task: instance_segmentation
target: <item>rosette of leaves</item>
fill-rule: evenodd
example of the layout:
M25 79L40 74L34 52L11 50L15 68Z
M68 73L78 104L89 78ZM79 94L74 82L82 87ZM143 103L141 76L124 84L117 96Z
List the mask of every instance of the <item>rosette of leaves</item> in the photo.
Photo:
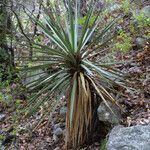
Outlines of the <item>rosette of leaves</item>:
M70 0L68 0L69 9L65 11L65 16L63 12L63 14L57 13L57 9L55 7L51 7L52 13L45 14L42 21L42 19L38 21L32 16L32 20L41 28L43 33L57 45L52 47L38 43L32 43L36 53L38 53L35 60L34 66L28 67L24 70L28 72L41 69L50 71L46 74L45 74L40 78L28 83L27 86L30 90L30 91L34 90L39 89L38 93L37 93L29 100L27 108L29 111L29 113L36 111L46 101L50 100L49 95L56 93L60 95L66 95L68 108L66 120L66 142L67 146L71 146L74 148L76 148L84 143L88 138L92 123L93 114L94 95L98 95L105 103L111 110L107 102L109 100L115 102L115 99L111 96L110 92L114 90L113 86L123 86L124 78L123 74L118 71L110 66L113 64L106 64L96 63L91 60L91 56L103 51L102 47L107 44L110 39L111 41L112 37L110 33L110 29L115 25L118 18L110 22L101 30L97 34L90 42L89 40L94 33L101 20L101 16L100 12L95 15L94 11L95 6L92 0L88 9L87 15L81 30L79 32L80 4L80 0L75 0L75 6L73 6ZM94 21L92 21L92 26L90 20L94 15ZM106 38L106 34L110 34L108 38ZM42 57L38 55L42 53ZM39 97L45 94L45 96Z

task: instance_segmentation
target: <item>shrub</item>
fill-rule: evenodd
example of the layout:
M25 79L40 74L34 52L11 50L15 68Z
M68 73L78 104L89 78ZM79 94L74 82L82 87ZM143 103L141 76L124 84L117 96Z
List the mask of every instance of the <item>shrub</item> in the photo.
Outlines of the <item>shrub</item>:
M91 55L95 54L99 52L101 47L108 43L108 41L112 39L113 36L110 35L110 30L116 23L119 18L115 19L107 24L104 29L100 30L98 35L91 40L87 46L87 42L99 24L101 20L100 13L94 14L94 6L93 2L91 2L87 15L83 23L83 28L81 32L81 36L78 38L78 29L80 17L79 5L78 0L75 0L76 3L74 15L73 14L74 9L73 9L70 1L68 1L69 9L64 16L58 15L55 6L50 9L55 13L48 14L44 16L42 21L38 21L33 16L32 19L42 30L44 34L48 37L55 43L56 47L51 47L44 45L40 43L32 43L36 53L37 52L43 54L42 58L35 55L33 61L35 60L34 66L23 69L25 72L39 69L44 70L48 67L49 73L45 74L40 78L25 85L29 88L30 92L34 91L36 89L40 89L36 94L32 96L28 103L27 107L28 113L30 115L34 112L47 101L49 100L52 93L56 93L60 95L66 95L67 99L67 108L68 106L66 125L67 123L66 142L67 146L71 146L74 148L76 148L83 144L88 138L90 131L92 123L94 109L93 107L95 102L94 95L99 96L111 110L107 102L107 99L116 103L116 102L109 92L114 90L113 86L115 85L123 87L124 75L115 69L110 66L111 64L107 64L95 63L90 59ZM66 26L62 26L63 24L63 20L65 20ZM107 38L102 38L107 35L110 36ZM92 22L90 21L92 18Z

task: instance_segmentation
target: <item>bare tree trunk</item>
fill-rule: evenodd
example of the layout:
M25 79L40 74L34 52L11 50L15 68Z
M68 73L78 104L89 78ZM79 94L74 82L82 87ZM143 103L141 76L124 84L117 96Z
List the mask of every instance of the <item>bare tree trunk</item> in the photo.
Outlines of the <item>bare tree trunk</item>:
M8 0L0 0L0 17L1 15L0 20L0 68L2 75L2 80L7 80L10 75L12 77L13 74L12 71L14 67L14 50L11 44L12 43L8 44L6 36L11 33L11 24L12 26L11 18L7 10Z

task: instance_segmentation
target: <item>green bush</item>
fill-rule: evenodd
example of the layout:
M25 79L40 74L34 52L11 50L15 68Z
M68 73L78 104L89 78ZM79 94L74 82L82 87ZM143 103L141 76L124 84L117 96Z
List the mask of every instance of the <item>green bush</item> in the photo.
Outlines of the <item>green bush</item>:
M132 41L133 43L132 38L130 35L130 33L126 33L123 31L121 31L117 37L115 46L114 46L113 50L115 51L117 51L115 50L120 51L125 53L130 51L132 47Z

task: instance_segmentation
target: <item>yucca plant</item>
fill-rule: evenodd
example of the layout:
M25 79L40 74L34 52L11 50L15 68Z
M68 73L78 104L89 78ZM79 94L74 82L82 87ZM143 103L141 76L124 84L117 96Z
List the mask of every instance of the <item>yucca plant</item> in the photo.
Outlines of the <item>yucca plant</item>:
M109 30L115 25L118 18L112 21L106 25L104 29L100 30L95 37L93 35L99 24L101 20L101 16L100 13L94 13L94 4L91 0L90 6L88 10L86 18L81 30L79 30L80 6L80 0L75 0L75 6L72 6L71 0L68 0L69 9L62 14L57 14L56 8L54 7L51 8L52 12L51 14L46 14L43 16L43 20L39 21L34 17L31 17L34 22L41 28L43 33L51 40L55 43L56 46L51 47L37 43L33 43L33 47L37 55L36 57L34 66L26 68L25 71L28 72L39 69L45 70L49 70L49 73L44 75L40 78L28 83L27 86L31 91L37 89L39 89L38 93L37 93L30 99L27 107L29 112L37 110L44 102L49 100L50 95L53 93L58 93L61 95L66 95L68 108L66 120L66 141L67 147L71 146L76 149L86 141L90 132L91 127L92 123L93 114L94 94L99 96L111 110L107 102L108 100L116 102L114 98L111 96L110 91L116 90L112 88L115 86L123 86L122 82L124 81L123 74L111 67L112 64L108 64L94 63L90 57L100 52L102 47L108 43L114 36L110 36L107 38L105 38L107 34L111 35ZM94 20L91 25L90 19L94 16ZM92 35L93 39L89 41ZM42 57L38 55L42 54ZM41 95L45 93L45 96Z

